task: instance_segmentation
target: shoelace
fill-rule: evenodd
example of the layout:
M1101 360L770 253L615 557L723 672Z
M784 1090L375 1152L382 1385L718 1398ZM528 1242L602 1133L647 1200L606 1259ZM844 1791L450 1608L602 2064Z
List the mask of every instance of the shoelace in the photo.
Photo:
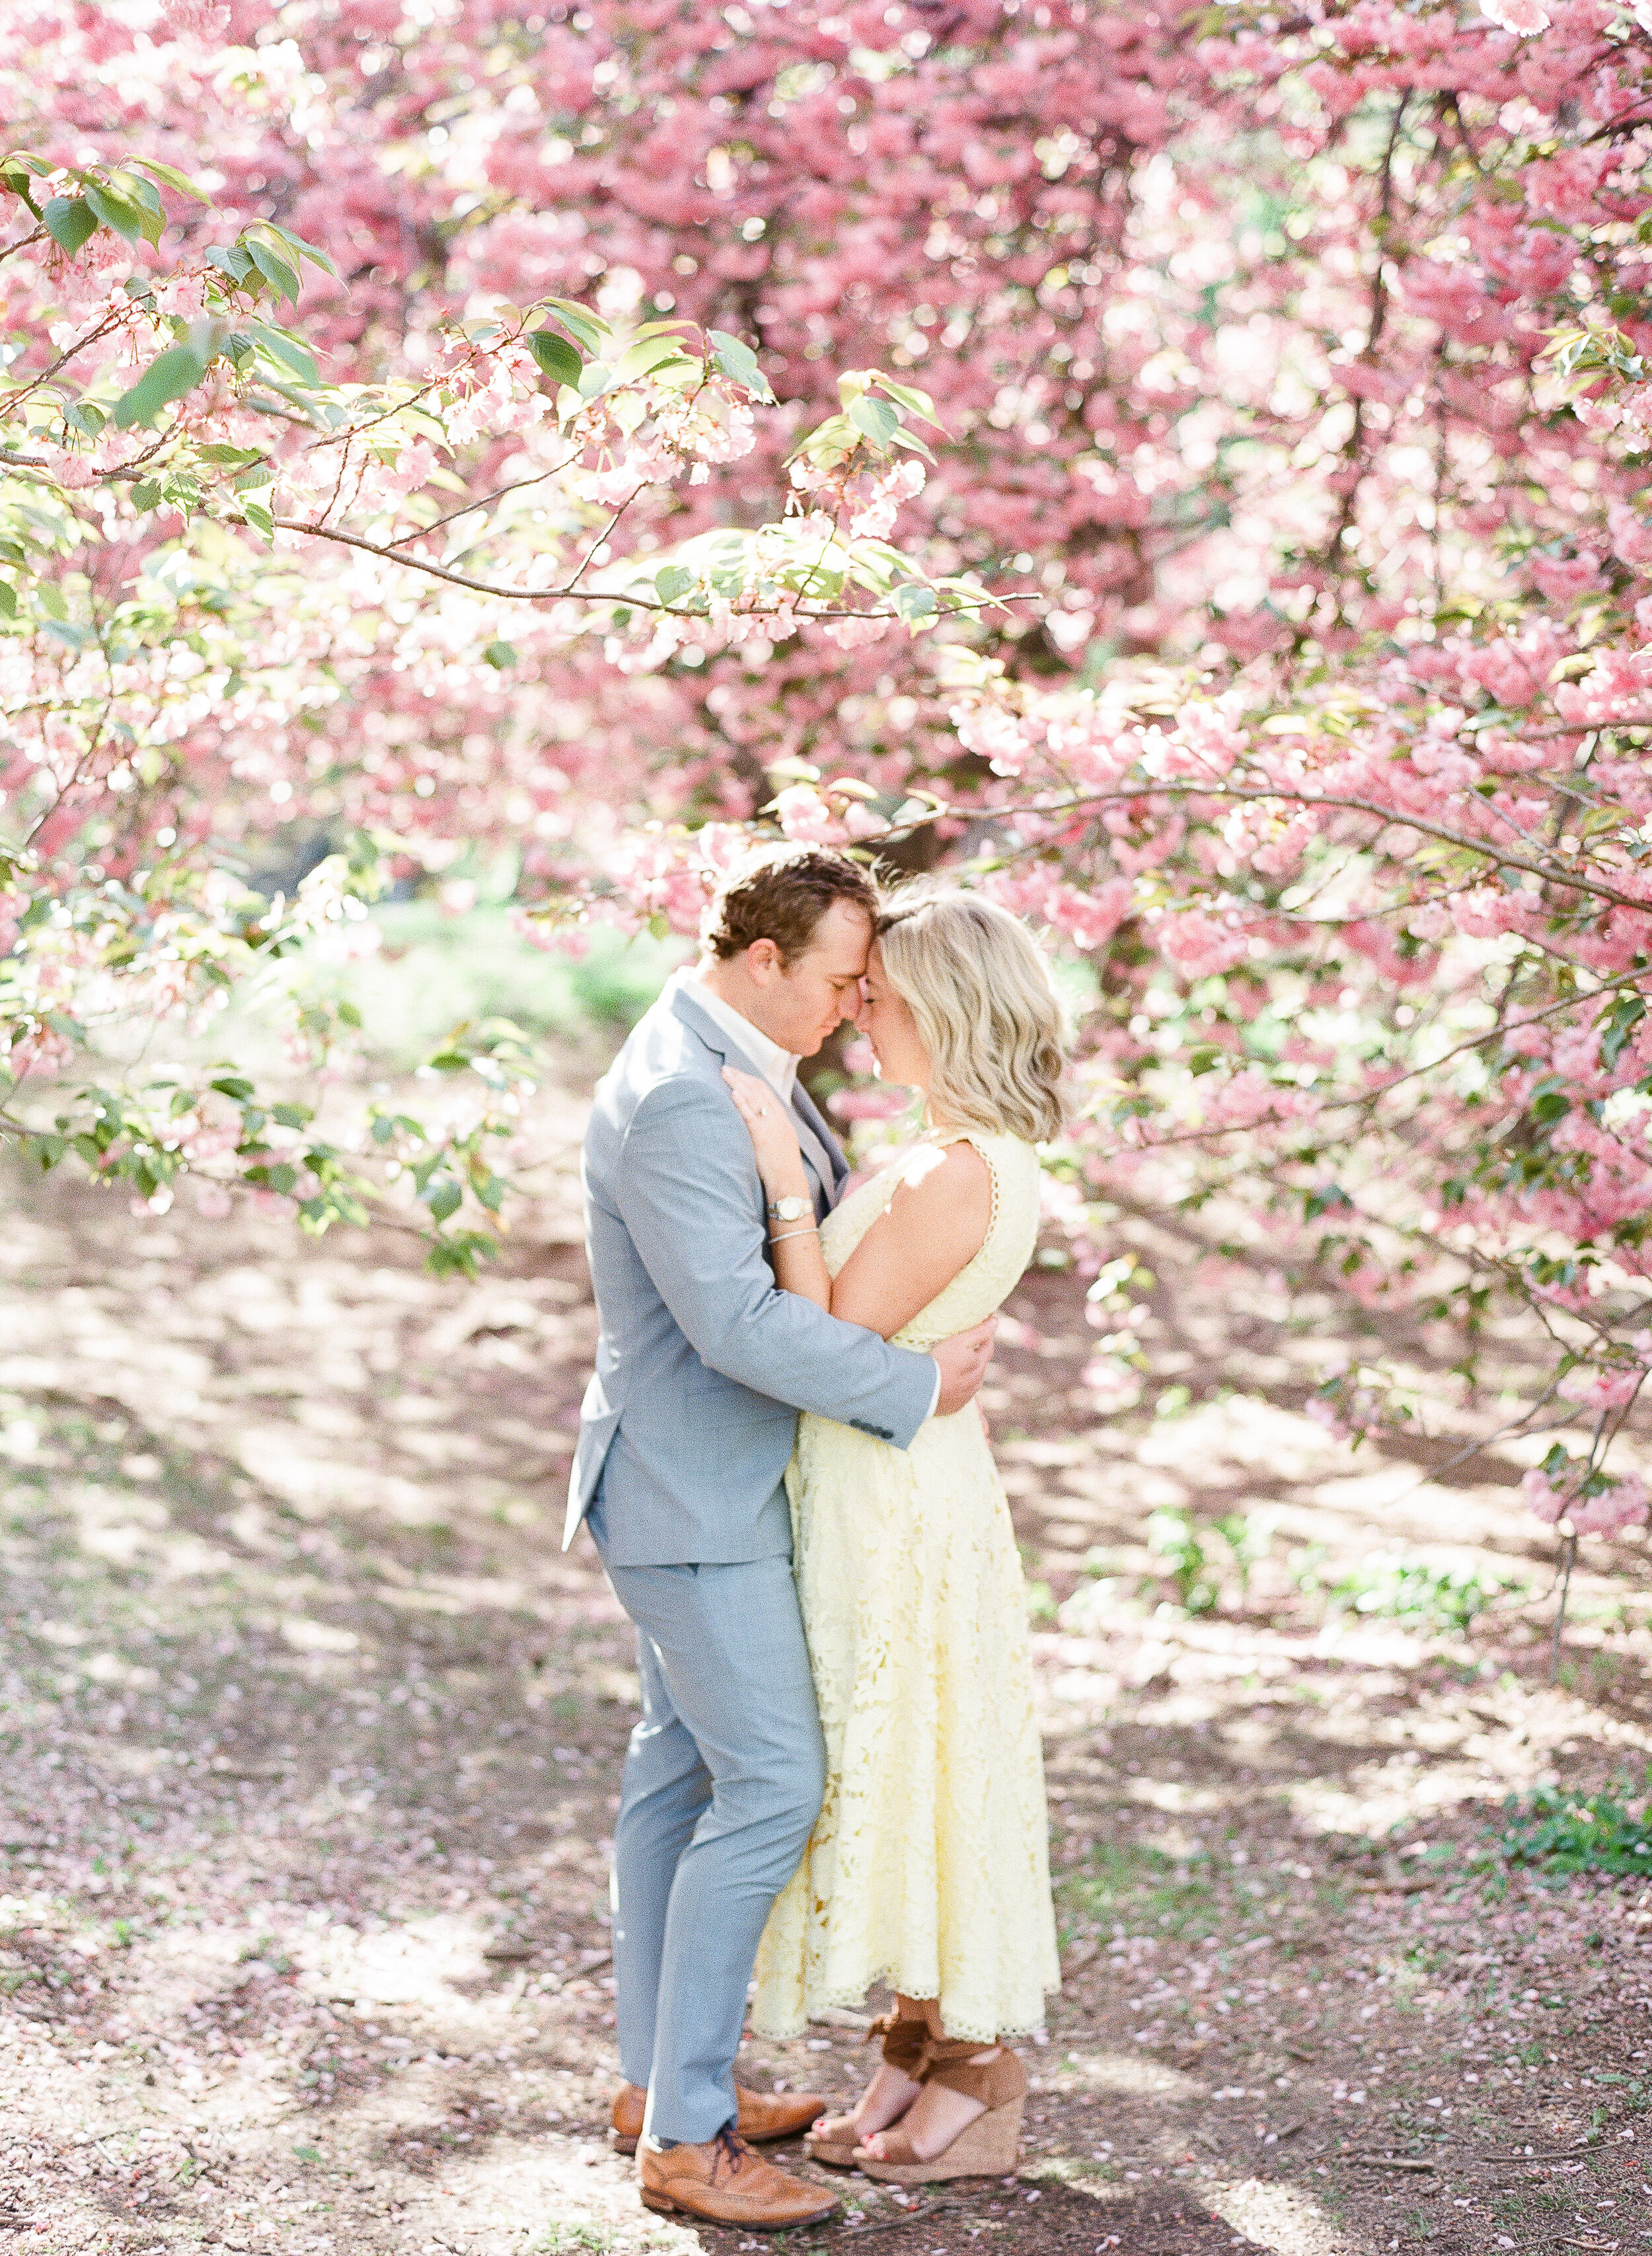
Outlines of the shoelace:
M712 2160L711 2182L715 2185L718 2181L723 2163L726 2161L728 2176L733 2177L743 2167L746 2151L731 2125L726 2123L717 2134L714 2143L717 2150Z

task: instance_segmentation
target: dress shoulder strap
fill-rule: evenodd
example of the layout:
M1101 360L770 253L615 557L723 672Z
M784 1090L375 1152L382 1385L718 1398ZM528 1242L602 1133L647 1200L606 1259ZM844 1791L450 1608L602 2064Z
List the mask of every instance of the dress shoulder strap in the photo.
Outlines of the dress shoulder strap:
M991 1240L999 1221L1002 1199L1001 1153L992 1147L1002 1144L1003 1137L991 1132L967 1127L948 1132L937 1140L942 1147L959 1141L969 1142L985 1161L988 1169L991 1190L989 1221L985 1244Z

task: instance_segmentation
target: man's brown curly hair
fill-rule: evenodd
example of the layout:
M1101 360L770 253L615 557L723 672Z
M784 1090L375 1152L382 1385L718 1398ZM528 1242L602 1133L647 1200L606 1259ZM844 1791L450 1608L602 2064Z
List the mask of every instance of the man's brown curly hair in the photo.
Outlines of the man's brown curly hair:
M882 906L877 888L865 869L847 856L830 849L805 846L778 846L761 850L724 878L705 914L702 933L703 945L719 960L730 961L763 937L773 941L787 967L807 948L822 918L837 900L846 900L863 909L870 922L875 920Z

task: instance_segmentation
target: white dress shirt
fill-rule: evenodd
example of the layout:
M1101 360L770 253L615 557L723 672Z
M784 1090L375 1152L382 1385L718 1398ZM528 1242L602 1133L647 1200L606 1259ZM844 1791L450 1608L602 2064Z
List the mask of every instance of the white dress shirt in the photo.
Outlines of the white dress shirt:
M724 1033L736 1041L787 1108L791 1106L799 1062L799 1055L787 1052L714 991L696 970L684 969L674 975L673 985L692 984L695 999Z

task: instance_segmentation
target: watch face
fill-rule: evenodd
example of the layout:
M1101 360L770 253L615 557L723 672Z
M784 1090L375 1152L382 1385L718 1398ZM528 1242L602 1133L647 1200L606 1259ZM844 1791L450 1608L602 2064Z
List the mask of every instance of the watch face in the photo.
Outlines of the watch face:
M780 1219L789 1222L801 1218L808 1209L808 1202L803 1198L787 1197L776 1202L776 1212Z

